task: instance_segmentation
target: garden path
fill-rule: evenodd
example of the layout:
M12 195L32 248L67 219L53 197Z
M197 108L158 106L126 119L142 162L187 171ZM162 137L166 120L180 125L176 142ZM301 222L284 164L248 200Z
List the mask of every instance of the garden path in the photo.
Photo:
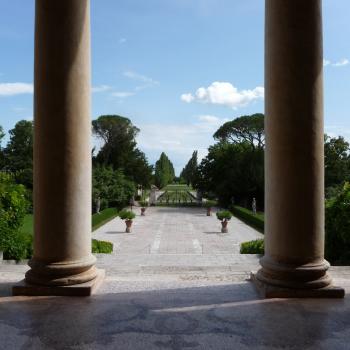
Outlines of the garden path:
M134 272L180 272L198 270L205 272L209 270L224 271L238 265L247 273L258 266L258 257L254 255L250 256L238 254L240 243L264 237L263 235L235 218L230 221L228 234L222 234L220 230L221 226L214 213L212 216L206 216L206 210L202 208L151 207L147 209L146 216L140 216L140 208L133 208L137 215L134 221L132 233L125 233L125 223L119 218L114 219L94 232L93 238L114 242L114 251L112 255L99 255L98 260L98 265L109 270L120 270Z

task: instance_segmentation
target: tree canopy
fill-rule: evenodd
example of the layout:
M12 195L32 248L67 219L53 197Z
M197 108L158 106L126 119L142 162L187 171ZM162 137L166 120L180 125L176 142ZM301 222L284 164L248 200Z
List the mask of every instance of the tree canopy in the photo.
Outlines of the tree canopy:
M155 184L158 188L162 188L169 184L170 183L172 183L175 177L175 173L174 168L172 163L169 159L164 152L162 152L158 161L156 162L155 167Z
M15 124L15 127L9 131L10 139L3 151L4 157L4 169L11 172L16 173L16 181L25 185L27 188L32 189L33 183L33 121L21 120Z
M213 138L221 142L238 143L246 142L254 149L260 149L264 148L265 137L264 126L264 115L259 113L255 114L242 116L231 121L225 123L214 133Z
M325 158L325 182L326 192L328 196L334 195L334 191L338 191L343 185L345 181L350 181L350 150L349 143L341 136L332 138L326 135L325 136L325 142L324 146Z
M194 151L191 158L183 169L180 175L180 181L185 181L187 185L193 185L196 179L198 170L198 151Z
M97 155L93 157L93 165L99 165L110 166L115 170L121 170L126 177L138 184L145 186L151 185L153 167L149 165L145 154L137 148L136 137L139 131L137 127L133 125L130 119L117 115L104 115L92 121L92 129L95 136L102 140L103 144Z

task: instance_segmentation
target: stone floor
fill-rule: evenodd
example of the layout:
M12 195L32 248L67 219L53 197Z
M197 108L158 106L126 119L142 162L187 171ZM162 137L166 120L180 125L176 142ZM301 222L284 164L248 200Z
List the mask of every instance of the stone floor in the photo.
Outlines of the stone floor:
M11 285L22 278L27 267L23 265L0 265L0 337L0 349L105 349L216 349L322 349L349 349L350 329L350 267L333 267L331 271L336 283L346 288L347 296L342 300L278 299L261 300L250 282L246 281L249 271L258 267L258 258L254 256L243 256L238 254L238 242L252 239L261 235L238 221L234 220L230 223L230 233L226 235L219 234L218 221L213 217L206 217L200 209L189 209L151 208L145 217L136 217L133 234L125 234L123 222L116 219L94 233L95 237L112 241L116 244L116 254L98 257L98 266L106 269L107 276L105 282L95 295L89 298L47 297L10 297Z

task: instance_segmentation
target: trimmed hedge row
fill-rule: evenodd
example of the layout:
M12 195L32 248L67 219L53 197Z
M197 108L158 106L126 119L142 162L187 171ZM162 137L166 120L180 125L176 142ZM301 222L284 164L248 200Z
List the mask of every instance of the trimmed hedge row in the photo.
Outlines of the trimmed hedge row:
M102 210L99 214L96 213L92 215L92 231L94 231L105 224L109 221L118 216L118 210L115 208L109 208Z
M234 206L230 208L232 209L231 210L232 214L242 221L258 230L259 232L264 233L264 215L257 213L255 216L252 211L242 207L238 206Z
M92 253L107 254L111 254L113 250L113 243L105 241L101 241L94 239L92 239Z
M263 239L260 239L256 240L245 242L240 245L240 253L243 254L257 254L264 255L264 241Z

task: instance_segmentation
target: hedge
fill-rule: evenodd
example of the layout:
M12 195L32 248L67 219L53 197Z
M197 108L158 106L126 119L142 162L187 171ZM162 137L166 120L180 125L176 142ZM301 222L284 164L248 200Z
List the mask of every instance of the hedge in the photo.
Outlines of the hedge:
M118 216L118 210L115 208L108 208L101 211L101 212L97 214L97 213L92 215L92 231L94 231L108 222L114 218Z
M107 254L111 254L113 250L113 243L105 241L101 241L94 239L92 239L92 253Z
M258 230L259 232L264 233L264 218L263 214L258 213L254 215L252 211L242 207L238 206L234 206L230 208L232 209L231 210L232 214L242 221Z
M243 254L257 254L264 255L264 241L263 239L260 239L256 240L245 242L240 245L240 253Z

